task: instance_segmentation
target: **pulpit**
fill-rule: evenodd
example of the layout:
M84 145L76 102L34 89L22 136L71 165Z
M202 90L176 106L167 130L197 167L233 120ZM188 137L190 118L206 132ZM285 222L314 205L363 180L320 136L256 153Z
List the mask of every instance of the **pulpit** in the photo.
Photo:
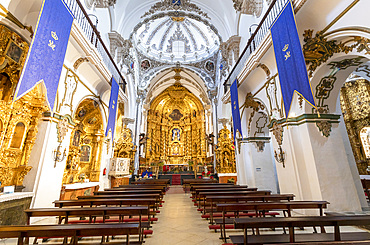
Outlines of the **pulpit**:
M111 158L110 161L110 167L109 174L111 182L111 187L117 187L120 185L124 185L129 183L130 165L131 159L129 158Z

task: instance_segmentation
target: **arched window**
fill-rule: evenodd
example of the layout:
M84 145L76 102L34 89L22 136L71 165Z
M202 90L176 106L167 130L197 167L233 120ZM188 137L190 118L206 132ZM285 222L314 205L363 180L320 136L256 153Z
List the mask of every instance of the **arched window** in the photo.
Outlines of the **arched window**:
M25 125L21 122L20 122L16 124L10 147L13 148L21 148L21 146L25 131Z

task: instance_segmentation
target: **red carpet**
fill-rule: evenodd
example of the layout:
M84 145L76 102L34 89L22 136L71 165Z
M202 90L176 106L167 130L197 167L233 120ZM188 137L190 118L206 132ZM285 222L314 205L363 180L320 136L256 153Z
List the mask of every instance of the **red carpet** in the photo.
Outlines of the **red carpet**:
M173 174L172 177L172 185L181 185L181 175L179 174Z

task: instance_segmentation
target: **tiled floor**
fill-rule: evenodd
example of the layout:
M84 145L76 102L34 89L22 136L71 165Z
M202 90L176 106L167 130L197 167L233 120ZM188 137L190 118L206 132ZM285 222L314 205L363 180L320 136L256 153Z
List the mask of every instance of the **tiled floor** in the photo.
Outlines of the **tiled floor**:
M201 218L199 213L190 198L190 193L185 194L182 190L182 186L172 186L163 199L165 202L160 210L161 212L157 215L158 221L153 224L153 234L145 239L145 245L218 245L223 243L219 238L220 234L208 229L208 221ZM5 240L0 240L0 245L12 245L17 244L16 239L9 239ZM282 229L277 229L276 231L266 230L261 231L262 234L282 234ZM340 229L343 232L362 231L354 227L344 227ZM36 223L39 224L50 224L55 223L56 219L55 218L51 218ZM228 235L242 234L241 231L227 231ZM312 232L312 229L308 228L302 231L298 230L295 233L301 233ZM332 229L328 228L327 231L332 233Z
M222 244L222 242L219 238L220 234L213 232L208 229L208 221L201 219L200 215L190 198L190 194L184 194L180 186L172 186L171 188L164 198L165 202L160 214L158 214L158 221L153 226L153 230L154 232L152 236L146 240L145 244L148 245L192 245L200 244L209 245Z

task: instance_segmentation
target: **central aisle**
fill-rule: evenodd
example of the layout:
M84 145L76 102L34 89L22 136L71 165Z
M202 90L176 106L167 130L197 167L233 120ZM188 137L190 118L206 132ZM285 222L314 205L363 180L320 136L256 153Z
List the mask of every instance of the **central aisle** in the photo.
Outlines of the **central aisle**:
M163 208L160 209L161 213L157 215L158 221L153 224L153 235L144 240L146 245L193 245L197 244L208 245L212 244L216 245L223 244L221 240L219 239L220 233L216 233L208 229L208 221L201 219L200 214L196 209L191 200L189 193L185 194L181 186L171 186L164 198L165 203L163 204Z

